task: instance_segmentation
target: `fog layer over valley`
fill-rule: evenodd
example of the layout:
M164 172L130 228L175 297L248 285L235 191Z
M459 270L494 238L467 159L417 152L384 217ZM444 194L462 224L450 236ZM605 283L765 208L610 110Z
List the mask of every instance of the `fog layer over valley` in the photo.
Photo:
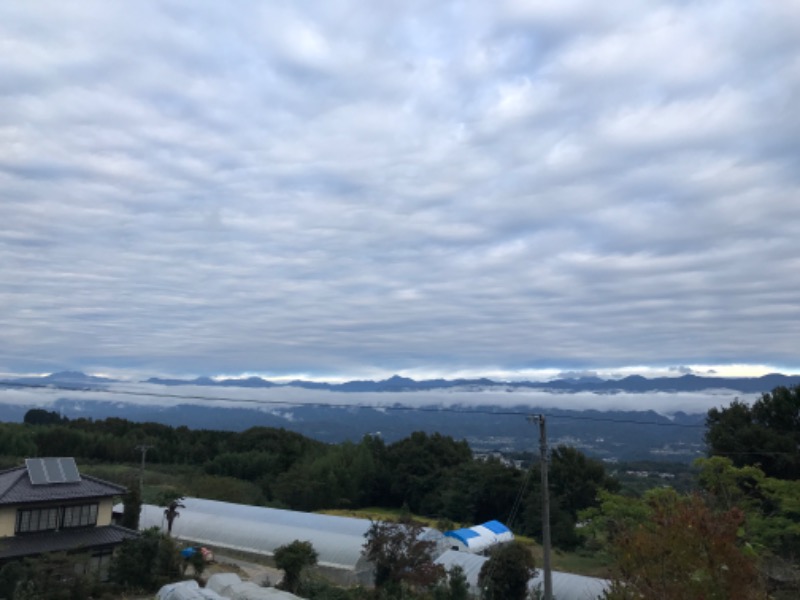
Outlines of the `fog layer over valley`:
M690 460L704 453L703 435L705 415L709 408L729 405L735 399L750 403L759 395L728 389L716 389L699 392L575 392L529 389L512 385L460 386L421 391L345 392L289 386L251 387L116 382L102 379L74 378L71 382L39 387L35 383L9 382L0 387L0 418L5 421L20 421L31 407L55 410L69 419L114 417L201 429L243 430L255 426L283 427L326 442L361 439L365 435L379 435L391 442L420 430L466 439L476 451L530 451L535 447L538 433L526 418L528 414L545 413L552 444L568 444L608 460L631 459Z

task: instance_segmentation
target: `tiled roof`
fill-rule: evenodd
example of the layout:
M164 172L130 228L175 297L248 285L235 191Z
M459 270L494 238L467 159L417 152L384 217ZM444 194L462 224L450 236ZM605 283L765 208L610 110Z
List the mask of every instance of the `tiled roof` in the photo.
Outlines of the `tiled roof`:
M46 532L22 535L12 537L0 538L0 559L34 555L50 552L69 551L117 545L128 539L132 539L139 536L138 532L115 525L76 529L66 529L54 532Z
M80 482L37 485L31 484L25 467L20 467L0 472L0 505L20 504L115 496L126 493L126 488L88 475L82 475Z

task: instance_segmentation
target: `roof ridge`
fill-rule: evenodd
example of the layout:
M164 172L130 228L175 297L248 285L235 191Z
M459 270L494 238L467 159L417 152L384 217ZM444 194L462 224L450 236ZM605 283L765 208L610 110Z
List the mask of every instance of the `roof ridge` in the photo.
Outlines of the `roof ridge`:
M14 488L21 478L28 470L24 467L17 467L0 472L0 475L6 474L16 470L20 471L17 478L8 486L0 494L0 500Z
M1 470L0 471L0 475L3 475L11 472L17 470L27 470L27 466L21 465L23 466L12 467L7 469Z
M139 531L132 529L119 525L115 523L110 523L110 524L106 526L111 528L125 532L135 533L135 534L139 535Z

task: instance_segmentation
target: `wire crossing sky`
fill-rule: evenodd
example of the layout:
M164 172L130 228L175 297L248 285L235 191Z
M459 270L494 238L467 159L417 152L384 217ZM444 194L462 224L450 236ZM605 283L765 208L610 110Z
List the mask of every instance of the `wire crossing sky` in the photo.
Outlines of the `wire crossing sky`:
M42 1L0 3L0 371L176 374L255 373L291 377L465 376L526 376L564 371L610 373L688 371L745 374L797 370L800 329L800 169L800 1L595 1L308 2Z

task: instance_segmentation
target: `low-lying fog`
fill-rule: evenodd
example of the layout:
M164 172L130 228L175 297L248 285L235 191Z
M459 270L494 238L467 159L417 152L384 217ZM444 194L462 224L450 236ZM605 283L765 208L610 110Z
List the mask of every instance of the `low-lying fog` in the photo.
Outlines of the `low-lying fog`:
M280 406L302 405L369 406L380 407L396 405L413 406L477 406L557 408L571 410L611 410L640 411L653 410L667 416L679 411L687 413L704 413L711 407L727 406L736 398L749 403L759 396L724 389L693 392L602 393L592 392L567 393L497 387L477 390L455 388L443 390L403 392L337 392L289 387L263 388L210 387L189 385L183 386L169 386L141 383L137 384L113 384L102 390L70 390L47 388L0 388L0 402L5 404L47 408L60 399L85 402L110 402L164 407L189 404L220 407L261 408L271 411Z

